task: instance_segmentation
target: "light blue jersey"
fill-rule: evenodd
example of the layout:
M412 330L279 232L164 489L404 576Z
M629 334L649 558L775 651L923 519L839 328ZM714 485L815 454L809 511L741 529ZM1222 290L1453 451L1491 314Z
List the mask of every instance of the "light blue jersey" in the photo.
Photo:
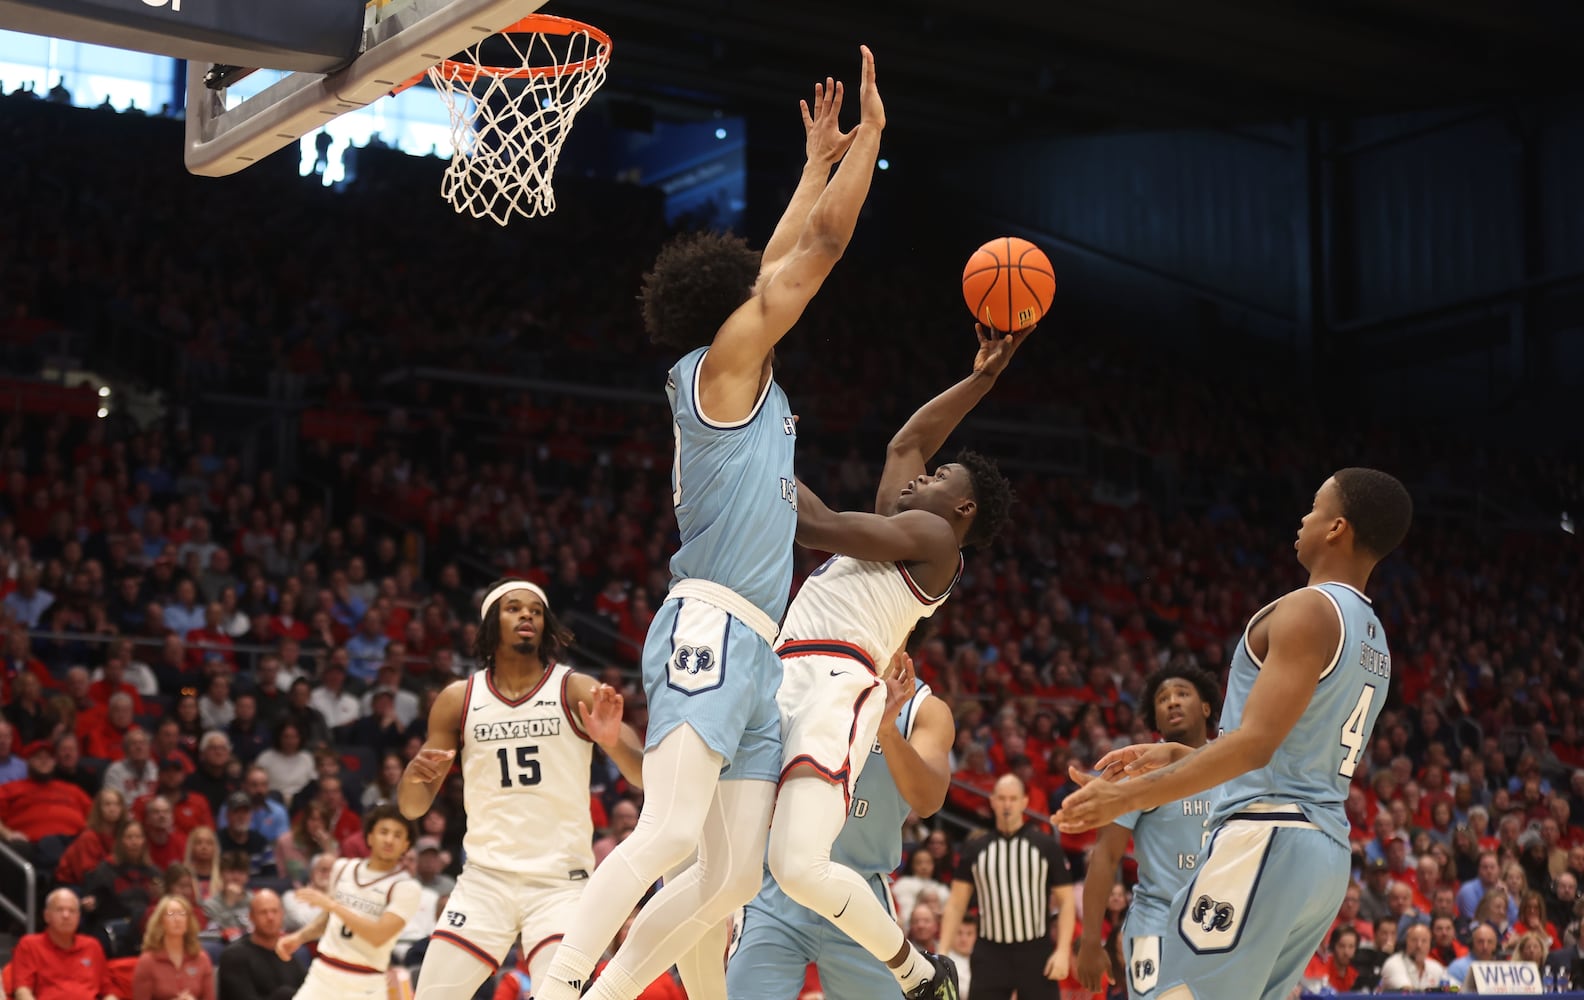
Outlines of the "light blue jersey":
M735 592L779 622L787 604L793 570L793 542L796 524L796 484L794 476L795 424L785 392L770 378L749 416L732 424L714 423L703 414L698 403L698 375L707 347L686 354L668 373L666 391L672 409L675 450L672 472L672 496L682 544L671 560L672 580L695 579L717 583Z
M900 866L902 858L901 828L911 808L896 785L877 740L871 747L870 756L856 783L848 817L832 848L832 860L865 875L890 873ZM915 695L899 712L896 723L905 740L909 737L918 707L930 694L928 686L915 679Z
M1265 766L1228 781L1218 789L1210 826L1217 827L1252 803L1284 803L1297 805L1308 820L1346 849L1350 829L1344 808L1351 781L1386 699L1390 675L1390 656L1384 632L1368 598L1349 585L1332 582L1312 587L1328 598L1342 625L1339 641L1304 713ZM1253 616L1232 658L1222 719L1223 731L1238 729L1246 701L1263 664L1253 656L1248 643L1249 630L1275 607L1274 602Z
M1213 803L1213 792L1207 791L1198 796L1175 801L1150 810L1126 813L1114 822L1133 833L1133 852L1138 866L1138 880L1126 918L1126 933L1129 937L1164 934L1169 922L1169 907L1177 891L1192 878L1209 840L1208 822Z

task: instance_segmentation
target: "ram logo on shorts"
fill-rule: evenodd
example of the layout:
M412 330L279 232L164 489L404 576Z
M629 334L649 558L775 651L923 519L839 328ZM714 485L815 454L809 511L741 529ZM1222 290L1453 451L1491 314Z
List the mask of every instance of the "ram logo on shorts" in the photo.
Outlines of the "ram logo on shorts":
M1232 928L1235 914L1235 910L1232 904L1215 900L1206 894L1201 894L1195 902L1192 911L1192 917L1205 932L1226 931Z
M673 656L675 669L679 672L691 675L711 672L715 663L715 653L710 647L677 646Z

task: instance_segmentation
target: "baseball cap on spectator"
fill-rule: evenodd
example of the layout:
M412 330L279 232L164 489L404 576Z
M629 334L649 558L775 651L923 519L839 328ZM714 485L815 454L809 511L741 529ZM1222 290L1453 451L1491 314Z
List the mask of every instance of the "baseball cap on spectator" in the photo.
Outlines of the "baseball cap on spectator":
M438 838L431 836L424 836L419 838L415 844L415 852L420 855L431 850L440 855L442 865L447 865L451 862L449 853L443 849Z
M170 770L178 770L185 771L186 767L180 759L174 756L167 756L159 761L158 769L161 771Z
M1377 857L1366 862L1364 869L1366 875L1377 873L1385 873L1389 871L1388 864L1384 858Z
M245 810L250 811L254 808L250 795L242 791L234 791L228 796L225 803L228 811L233 812Z
M23 749L21 756L26 759L41 753L48 754L53 757L56 751L54 746L49 740L43 739L39 739L27 744Z

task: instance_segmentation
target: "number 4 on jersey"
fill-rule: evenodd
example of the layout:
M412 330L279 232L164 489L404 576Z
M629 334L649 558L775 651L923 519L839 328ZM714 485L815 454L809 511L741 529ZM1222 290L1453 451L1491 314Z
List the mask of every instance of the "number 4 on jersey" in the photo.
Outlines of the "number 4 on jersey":
M1376 690L1375 685L1365 685L1355 706L1347 718L1341 730L1339 741L1346 751L1338 770L1340 775L1351 779L1362 756L1368 734L1366 730L1368 715Z

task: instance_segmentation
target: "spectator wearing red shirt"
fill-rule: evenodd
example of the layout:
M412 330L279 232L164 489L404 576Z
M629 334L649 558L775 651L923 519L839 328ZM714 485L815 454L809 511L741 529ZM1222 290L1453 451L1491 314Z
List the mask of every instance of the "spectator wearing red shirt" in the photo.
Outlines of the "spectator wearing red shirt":
M0 836L17 843L30 843L33 847L33 860L41 869L54 869L69 843L85 828L92 801L77 785L54 778L56 762L55 748L46 741L36 741L24 750L28 763L28 777L0 786Z
M135 686L126 680L126 663L120 656L111 656L105 661L101 678L90 685L89 694L96 703L107 703L115 693L125 693L132 698L134 714L142 714L146 711L141 695Z
M215 827L213 811L207 799L185 787L186 767L178 757L165 757L160 763L159 783L154 795L144 796L133 804L133 813L140 820L144 819L146 806L156 795L164 797L172 809L174 828L184 835L189 834L198 827Z
M12 698L14 681L21 673L29 673L36 677L44 689L55 689L60 686L43 662L32 654L29 636L25 629L15 628L7 635L5 658L0 663L0 702L9 704Z
M135 726L134 703L132 696L124 692L117 692L110 697L103 714L86 713L78 719L77 734L82 743L84 754L89 757L112 761L120 760L125 754L125 741L127 733Z
M154 795L145 802L143 813L146 839L151 860L158 870L165 871L170 865L185 861L187 835L175 826L174 814L169 800L163 795Z
M47 897L44 913L45 931L27 935L17 943L12 960L14 1000L117 1000L109 983L107 962L100 944L91 937L77 933L81 916L79 899L70 889L59 888Z
M348 805L344 797L342 782L339 776L328 775L319 779L317 783L317 792L313 801L320 803L327 811L329 818L330 832L337 842L343 841L347 838L361 832L362 824L359 817Z
M949 800L957 810L988 820L993 816L989 802L989 794L993 790L997 776L990 767L988 755L984 747L977 743L971 743L965 752L963 767L953 774Z
M211 602L204 607L202 626L185 633L189 670L201 670L204 664L213 660L223 661L234 670L236 666L233 640L223 627L225 613L221 603Z
M65 851L54 873L55 883L63 885L80 885L91 871L110 854L116 834L128 816L125 796L115 788L106 787L100 790L94 800L88 816L86 828Z
M1323 965L1324 980L1336 993L1348 993L1355 986L1359 973L1352 963L1359 946L1359 934L1353 927L1343 926L1333 929L1330 938L1329 955Z

